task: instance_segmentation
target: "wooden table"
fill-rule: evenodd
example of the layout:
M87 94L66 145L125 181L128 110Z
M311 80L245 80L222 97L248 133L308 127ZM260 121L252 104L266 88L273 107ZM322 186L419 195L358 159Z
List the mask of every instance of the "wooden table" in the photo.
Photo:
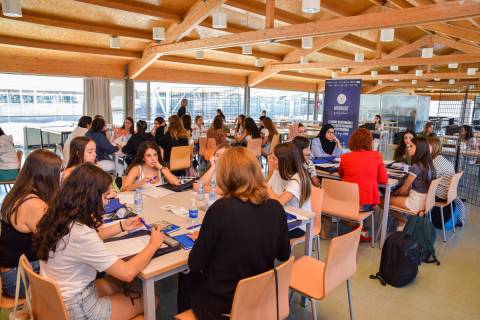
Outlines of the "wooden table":
M143 281L144 318L147 320L156 320L154 282L163 279L175 274L188 270L188 262L189 250L180 249L176 251L154 258L138 276ZM181 229L171 234L173 236L186 233L186 228L191 225L190 220L186 217L179 216L167 211L160 209L160 207L169 204L188 209L194 196L193 190L173 194L157 199L149 197L144 197L144 209L141 215L148 223L153 223L157 221L165 220L176 225L180 226ZM302 225L306 225L305 242L305 255L311 255L312 251L313 227L313 213L298 209L287 207L286 210L299 216L303 216ZM206 212L199 211L199 216L198 223L201 223Z
M385 189L384 198L384 204L380 234L380 248L383 248L383 245L386 239L386 235L388 223L389 206L392 188L398 185L399 181L400 180L389 178L387 184L380 184L379 186ZM330 179L341 180L340 176L339 176L338 172L332 173L322 170L317 167L317 175L320 177ZM374 236L376 235L371 235Z

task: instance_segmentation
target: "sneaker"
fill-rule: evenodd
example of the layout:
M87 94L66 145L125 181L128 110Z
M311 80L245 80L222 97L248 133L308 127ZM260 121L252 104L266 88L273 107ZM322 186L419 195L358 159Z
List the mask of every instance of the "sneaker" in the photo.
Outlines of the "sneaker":
M372 238L370 235L368 230L364 228L363 228L361 232L360 238L360 242L371 242Z

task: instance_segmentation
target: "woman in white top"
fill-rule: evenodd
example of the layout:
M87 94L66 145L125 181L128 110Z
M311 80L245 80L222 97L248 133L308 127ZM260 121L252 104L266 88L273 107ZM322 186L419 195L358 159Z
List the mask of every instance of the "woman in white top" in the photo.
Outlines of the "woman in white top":
M14 145L12 137L5 134L0 127L0 181L10 181L15 180L19 173L20 164L17 157L17 153Z
M63 149L63 159L64 165L67 165L69 161L70 151L70 145L73 139L80 136L85 136L86 132L90 129L92 122L92 118L89 116L82 116L78 121L77 127L71 132L64 144Z
M477 151L479 148L479 146L475 137L474 138L472 127L468 125L463 125L460 129L461 144L461 148L464 150L468 150Z
M81 136L76 138L72 140L70 148L70 154L69 161L66 167L63 172L62 182L68 177L75 168L83 163L96 163L96 145L94 141L89 137Z
M128 169L128 173L122 186L121 191L132 191L139 188L143 189L163 184L167 182L174 185L178 185L179 181L177 177L171 173L169 169L163 165L163 162L159 148L155 142L151 141L144 141L140 146L136 157Z
M278 134L278 132L273 122L270 117L266 117L261 120L263 127L260 133L261 133L262 141L262 152L267 155L270 151L270 145L274 136Z
M303 158L298 149L292 142L278 144L269 158L269 165L274 169L273 173L268 182L268 191L270 198L278 200L283 206L292 206L307 211L311 211L310 199L311 193L311 183L309 175L303 166ZM290 232L290 237L295 238L303 235L303 231L297 228Z
M69 319L105 320L109 319L116 320L130 319L143 312L143 299L133 299L123 293L119 285L107 278L96 280L97 272L105 272L111 276L125 282L130 282L144 269L163 242L163 236L158 228L153 227L149 241L144 249L127 261L120 259L106 247L103 241L125 231L131 231L142 225L138 216L101 228L103 209L112 195L112 178L105 172L93 164L85 163L74 170L54 197L47 212L39 222L34 239L34 247L40 260L40 274L54 281L58 285L66 307Z

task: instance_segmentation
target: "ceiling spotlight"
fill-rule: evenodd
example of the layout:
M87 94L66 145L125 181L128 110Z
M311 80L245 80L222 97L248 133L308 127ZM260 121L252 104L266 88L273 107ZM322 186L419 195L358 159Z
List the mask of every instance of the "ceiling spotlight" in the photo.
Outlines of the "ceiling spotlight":
M356 53L355 54L355 62L363 62L364 60L364 53L362 52L358 52Z
M395 82L399 82L401 80L397 78L392 80Z
M451 84L455 84L455 79L449 79L448 83Z
M333 78L337 78L338 77L338 73L334 71L332 71L331 76Z
M427 48L422 48L422 58L432 58L433 56L433 48L429 48L431 47Z
M198 51L195 52L196 59L204 59L204 51L202 50Z
M441 80L440 78L434 78L434 81L438 81L437 82Z
M120 47L120 38L119 40L118 36L111 36L110 39L110 48L115 49L119 49Z
M418 84L417 83L417 80L415 79L414 79L410 82L414 85Z
M212 28L219 29L225 29L227 26L227 14L224 12L219 10L219 11L212 13Z
M394 41L394 37L395 29L393 28L385 28L380 30L380 41L383 42L389 42Z
M303 69L299 69L298 72L299 73L303 73L304 72Z
M307 56L301 56L300 61L301 64L307 64L309 61Z
M256 58L254 63L255 67L259 68L262 67L263 64L261 59L260 58Z
M467 68L467 75L472 76L476 74L477 70L477 68Z
M348 72L349 70L349 68L347 67L342 67L341 70L343 72Z
M302 49L311 49L313 46L313 37L309 36L308 36L300 38L302 39Z
M245 55L251 55L252 53L252 46L247 44L246 45L242 45L242 54Z
M320 11L321 4L321 0L302 0L302 11L305 13L316 13Z
M153 40L155 40L160 41L165 40L165 28L163 27L153 27Z
M415 74L418 78L419 77L423 76L423 70L415 70Z
M17 18L22 17L22 11L21 4L19 0L2 0L1 3L2 5L3 15L7 17Z
M448 66L448 68L453 69L459 68L458 67L458 63L449 63Z
M383 85L383 80L378 80L378 85Z
M378 71L374 70L371 71L371 76L374 77L378 76Z
M400 68L396 65L392 65L391 67L390 65L390 70L393 71L398 71L399 69Z

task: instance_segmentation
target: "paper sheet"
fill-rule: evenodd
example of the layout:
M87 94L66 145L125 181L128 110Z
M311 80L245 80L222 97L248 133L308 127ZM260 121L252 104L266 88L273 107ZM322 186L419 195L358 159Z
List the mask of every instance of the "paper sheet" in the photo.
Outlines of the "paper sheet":
M175 192L164 188L158 187L153 187L151 188L143 189L142 192L142 194L156 199L164 197L171 194L175 193Z
M393 163L395 161L393 160L383 160L383 161L385 165L389 165Z
M323 163L321 164L315 164L315 166L322 168L338 168L340 164L338 163Z
M134 204L134 192L120 192L122 193L118 193L118 197L120 201L120 203L125 204L125 203L130 204Z
M120 258L131 256L137 254L143 250L148 244L150 239L149 235L142 236L126 239L115 241L107 242L105 243L106 247L110 250L110 252L114 254ZM161 248L166 247L166 244L162 244Z

